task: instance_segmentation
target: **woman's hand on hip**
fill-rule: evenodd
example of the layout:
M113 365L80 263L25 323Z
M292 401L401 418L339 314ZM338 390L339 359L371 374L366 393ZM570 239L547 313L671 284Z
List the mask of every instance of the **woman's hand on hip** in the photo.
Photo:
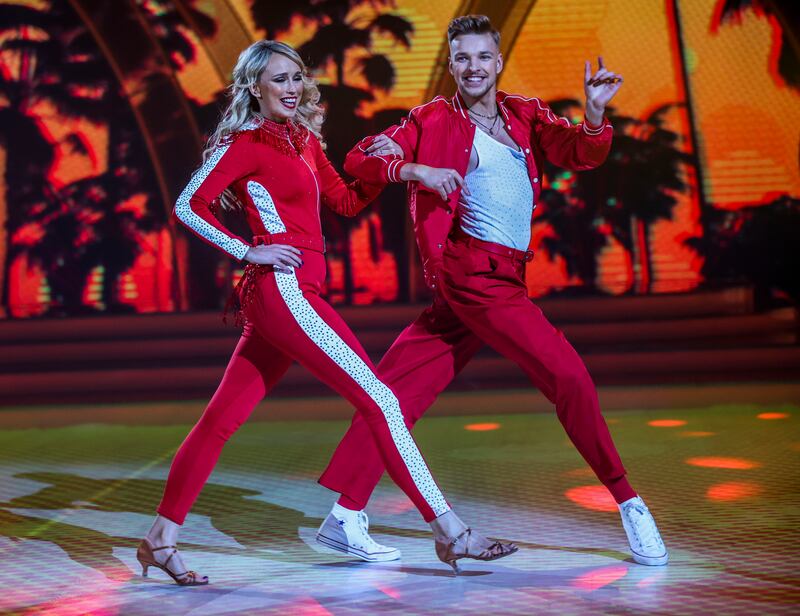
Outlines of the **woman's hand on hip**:
M250 247L242 259L251 263L263 265L272 265L278 271L291 271L291 268L303 266L302 256L302 251L290 245L273 244L271 245L261 245Z

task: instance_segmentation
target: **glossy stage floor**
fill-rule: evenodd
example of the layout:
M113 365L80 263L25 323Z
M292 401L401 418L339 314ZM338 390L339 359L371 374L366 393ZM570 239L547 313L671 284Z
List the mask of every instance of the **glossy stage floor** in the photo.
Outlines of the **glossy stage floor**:
M185 527L180 543L189 565L211 576L212 584L201 588L180 589L159 572L143 580L135 559L136 544L151 522L171 457L187 430L187 425L169 425L170 405L143 405L140 426L106 423L1 429L0 443L0 611L7 613L92 614L451 614L773 614L797 612L800 601L800 494L800 408L791 405L607 412L607 417L633 482L650 504L672 556L667 567L646 567L632 563L616 509L566 439L555 417L550 414L431 417L420 424L415 436L451 502L465 521L492 535L518 542L521 552L495 563L469 563L458 579L435 558L430 532L401 492L382 482L368 509L376 539L403 549L402 561L370 565L327 551L314 543L315 530L331 505L332 495L314 482L347 424L343 421L253 421L234 436ZM292 400L299 408L314 401ZM201 403L186 403L199 412Z

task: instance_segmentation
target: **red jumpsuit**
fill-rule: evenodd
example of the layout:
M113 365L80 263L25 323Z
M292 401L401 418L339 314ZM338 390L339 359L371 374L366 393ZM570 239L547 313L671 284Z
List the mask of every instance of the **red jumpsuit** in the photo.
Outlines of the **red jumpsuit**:
M386 469L428 521L450 510L404 423L402 410L394 392L381 381L363 349L345 323L320 295L326 272L319 210L321 203L343 215L353 216L370 202L380 189L357 181L345 185L325 156L318 140L302 126L266 121L249 125L222 144L192 178L175 205L175 216L199 237L241 260L252 244L230 233L213 215L210 206L225 188L232 188L242 204L256 244L284 243L301 248L304 265L289 273L275 272L271 266L247 266L241 296L246 326L220 384L200 420L187 437L174 458L158 513L181 525L213 469L224 444L295 360L352 403L364 417L370 447L377 443L378 464Z
M460 188L445 200L419 183L410 183L408 199L426 282L436 295L432 306L399 335L378 366L379 373L401 399L407 425L411 428L484 343L520 365L532 381L555 405L557 415L574 445L619 503L636 495L625 478L625 471L602 416L594 384L577 352L529 299L523 275L531 253L472 238L460 230L456 217ZM344 169L366 182L399 182L401 168L409 162L454 169L466 177L476 127L469 120L459 94L450 100L440 97L411 111L402 124L383 131L403 148L403 157L369 156L365 151L375 137L366 137L348 155ZM571 170L591 169L604 162L610 147L613 128L606 122L596 128L583 123L574 126L565 118L559 118L538 99L497 92L497 106L507 132L524 153L535 204L541 190L540 177L544 159ZM343 495L346 506L363 509L381 475L377 451L361 418L356 416L319 483Z

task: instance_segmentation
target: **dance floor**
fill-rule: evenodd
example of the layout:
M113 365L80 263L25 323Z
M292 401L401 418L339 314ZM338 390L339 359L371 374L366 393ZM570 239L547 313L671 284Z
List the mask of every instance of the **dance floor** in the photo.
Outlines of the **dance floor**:
M137 542L149 526L173 454L188 426L95 424L0 430L0 612L63 614L274 614L291 615L484 613L497 614L796 614L800 603L800 474L800 406L784 405L611 412L605 413L632 480L654 513L672 557L667 567L644 567L631 562L616 508L569 443L555 417L548 414L429 417L414 433L451 504L465 521L489 535L519 543L519 553L492 563L468 562L459 578L435 558L431 533L403 494L387 481L381 484L368 508L375 538L403 550L401 562L366 564L326 550L314 543L315 532L334 496L315 482L347 424L343 421L255 421L234 436L187 522L180 543L189 566L211 577L208 587L180 589L158 570L142 579L135 557Z

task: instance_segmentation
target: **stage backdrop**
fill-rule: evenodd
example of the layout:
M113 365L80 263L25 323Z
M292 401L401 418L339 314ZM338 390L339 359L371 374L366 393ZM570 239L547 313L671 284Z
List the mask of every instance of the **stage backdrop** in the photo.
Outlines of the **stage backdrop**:
M360 137L396 122L412 107L453 89L446 67L446 25L453 16L470 12L487 13L501 31L505 66L499 86L506 91L538 97L575 123L581 120L583 60L600 56L627 81L608 112L616 131L611 157L599 170L578 174L547 167L542 198L532 226L535 257L526 276L531 297L557 293L637 294L687 292L701 285L756 283L774 295L797 299L798 171L800 107L797 37L789 27L800 22L795 3L763 0L521 0L505 2L441 0L309 0L288 2L203 0L34 0L0 3L0 309L6 318L103 312L146 312L220 308L240 273L233 262L188 235L170 217L173 202L197 165L206 133L215 126L231 69L240 50L259 38L278 38L298 47L320 81L329 119L325 128L329 156L339 168L346 152ZM356 304L425 300L401 185L392 185L369 210L353 220L324 215L330 271L327 292L332 301ZM237 216L226 216L226 224L241 229Z

